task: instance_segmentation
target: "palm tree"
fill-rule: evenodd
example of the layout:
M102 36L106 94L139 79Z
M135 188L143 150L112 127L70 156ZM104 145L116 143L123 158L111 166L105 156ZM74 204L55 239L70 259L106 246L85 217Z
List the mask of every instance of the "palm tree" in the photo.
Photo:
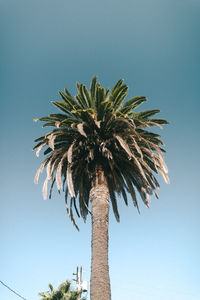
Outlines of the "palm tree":
M70 289L71 284L70 281L67 280L58 287L58 290L55 291L51 283L49 286L50 291L39 293L39 294L42 298L40 299L45 300L76 300L80 299L80 294L78 291L74 291ZM86 298L82 298L83 300Z
M56 181L58 191L64 190L68 215L78 230L73 211L85 221L89 212L92 218L92 243L91 286L91 300L111 300L108 261L108 227L109 207L111 202L116 220L120 220L117 204L118 200L117 195L122 196L126 205L128 205L127 192L131 196L134 206L139 210L138 203L136 197L138 193L146 206L149 207L150 197L153 193L158 198L156 190L160 187L154 173L160 173L168 184L167 168L162 153L166 151L162 148L162 142L159 135L151 132L149 128L153 126L161 127L169 122L163 119L156 119L152 117L160 110L149 110L137 112L135 110L139 105L146 101L146 97L138 96L124 102L129 87L120 79L111 90L102 88L95 75L92 81L89 91L84 84L77 83L78 94L73 98L66 88L59 93L63 100L51 102L62 112L37 119L45 122L43 126L50 126L55 128L36 140L37 144L34 148L37 156L43 147L47 147L43 154L47 155L36 174L35 180L37 184L39 175L46 166L47 176L43 186L43 194L46 199L48 181L51 182L49 197L51 198L53 185ZM91 212L89 207L91 202Z

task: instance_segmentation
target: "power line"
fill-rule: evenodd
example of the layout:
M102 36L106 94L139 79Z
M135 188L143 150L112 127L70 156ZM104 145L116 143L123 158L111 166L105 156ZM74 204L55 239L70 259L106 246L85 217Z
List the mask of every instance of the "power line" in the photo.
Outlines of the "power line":
M3 285L15 294L19 297L25 300L27 300L27 299L23 297L15 291L8 286L0 280L0 283Z

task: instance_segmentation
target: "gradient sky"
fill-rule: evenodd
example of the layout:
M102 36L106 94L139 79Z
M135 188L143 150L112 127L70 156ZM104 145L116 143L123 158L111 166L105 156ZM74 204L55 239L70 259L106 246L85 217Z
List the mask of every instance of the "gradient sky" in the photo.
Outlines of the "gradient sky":
M159 192L160 200L153 199L149 210L140 202L140 216L131 204L127 208L119 198L121 222L117 224L111 210L110 217L109 261L113 300L200 300L200 264L199 217L200 205L198 187L200 180L199 172L200 166L199 151L200 147L199 122L200 101L199 96L200 63L199 59L200 47L200 0L194 0L83 0L0 0L0 42L1 156L1 167L0 234L1 238L0 257L0 279L28 300L39 299L38 292L47 290L49 281L56 287L66 279L71 279L77 265L82 265L85 271L84 276L89 281L90 273L90 218L85 225L80 219L80 232L76 231L66 214L63 196L54 191L53 199L44 201L42 197L42 180L35 186L33 179L43 157L37 158L32 150L33 140L47 131L38 123L34 123L32 119L56 112L49 100L59 100L58 91L67 86L74 95L76 81L88 84L95 73L104 87L112 87L118 79L124 78L129 87L129 96L146 95L149 101L141 106L142 110L160 108L160 116L169 120L172 124L159 131L166 145L167 152L165 158L169 168L170 185L166 185L160 176L161 188ZM0 300L14 300L19 298L0 284Z

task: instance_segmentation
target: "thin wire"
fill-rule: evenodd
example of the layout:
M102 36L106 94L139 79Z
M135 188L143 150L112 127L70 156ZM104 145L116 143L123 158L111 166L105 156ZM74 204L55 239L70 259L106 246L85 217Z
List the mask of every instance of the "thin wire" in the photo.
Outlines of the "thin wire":
M23 297L12 289L0 280L0 283L3 285L7 288L14 293L19 297L25 300L27 300L27 299Z

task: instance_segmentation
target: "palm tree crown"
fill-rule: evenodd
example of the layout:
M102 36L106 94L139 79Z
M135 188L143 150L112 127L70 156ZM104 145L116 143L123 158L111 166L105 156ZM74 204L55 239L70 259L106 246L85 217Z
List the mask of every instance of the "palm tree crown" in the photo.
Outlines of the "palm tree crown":
M42 300L80 300L78 299L87 300L84 298L80 298L80 292L73 290L71 290L71 282L67 280L59 286L57 290L54 290L52 284L49 284L49 289L50 291L39 293L39 296L43 297L40 299Z
M149 110L137 112L135 110L139 105L146 101L146 97L138 96L124 102L129 87L120 79L111 90L102 88L95 76L92 80L89 91L84 84L77 83L78 94L73 98L67 89L59 93L63 100L51 102L63 113L51 114L36 120L44 121L44 127L49 126L56 128L34 141L38 143L34 147L37 157L42 147L47 147L43 154L48 155L35 175L36 184L42 170L46 167L47 176L43 186L43 197L47 198L47 191L48 181L51 181L49 195L50 199L55 181L59 191L64 189L67 211L73 223L77 227L73 214L73 209L85 220L89 211L89 194L95 180L97 167L103 169L108 186L110 198L116 219L119 220L116 195L122 195L126 205L128 204L127 193L131 195L134 204L139 210L136 195L136 189L145 205L149 206L150 196L154 193L158 199L157 191L159 184L155 177L155 173L160 173L168 184L167 167L164 161L162 153L166 151L162 148L163 144L158 134L150 132L149 128L153 126L161 126L168 123L165 119L156 119L152 117L160 110ZM68 206L68 197L70 200Z

